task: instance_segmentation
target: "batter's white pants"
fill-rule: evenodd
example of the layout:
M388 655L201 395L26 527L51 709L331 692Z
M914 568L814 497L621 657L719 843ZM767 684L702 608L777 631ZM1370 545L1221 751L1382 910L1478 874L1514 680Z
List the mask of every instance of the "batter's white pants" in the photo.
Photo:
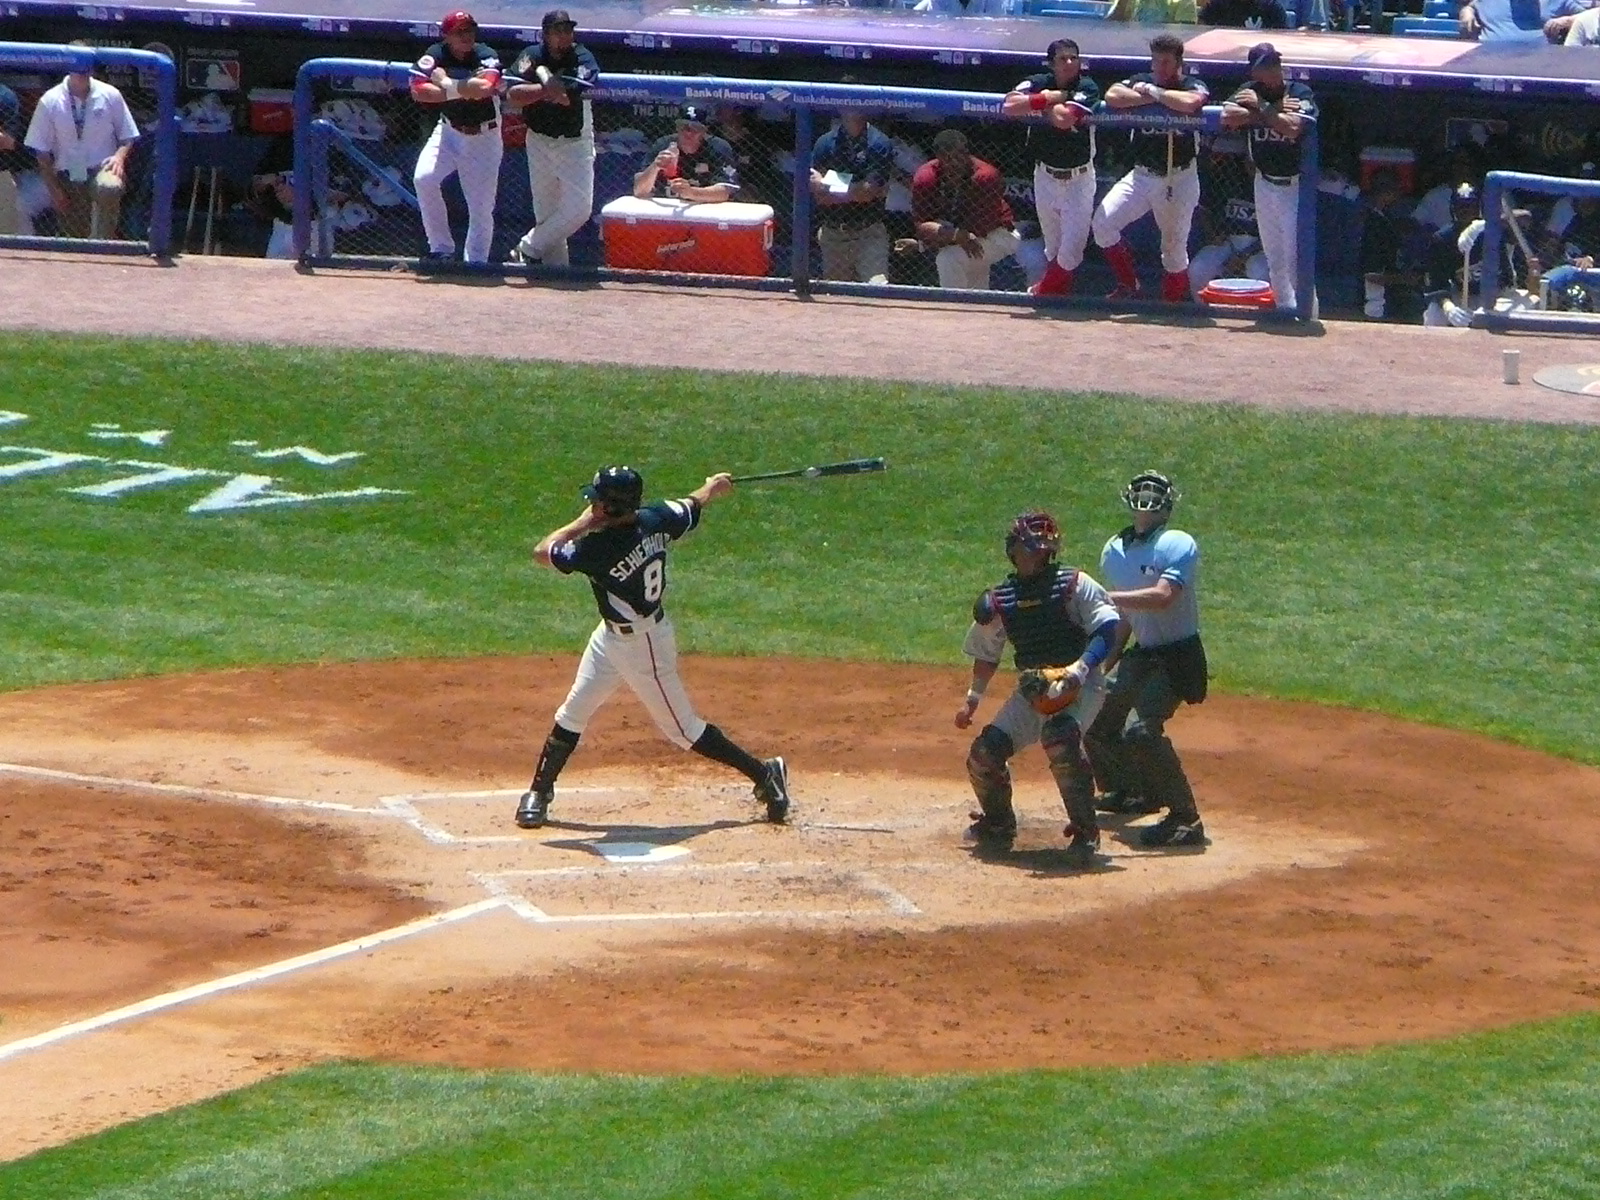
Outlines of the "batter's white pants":
M521 238L518 248L525 261L539 261L552 266L569 266L568 239L588 221L592 214L596 152L591 123L586 114L584 135L576 138L559 138L530 132L527 136L526 152L535 225Z
M961 246L945 246L935 255L940 287L973 290L988 290L990 286L990 266L1015 253L1022 239L1014 230L1000 227L985 235L981 242L982 252L979 256L971 256Z
M602 621L590 636L570 691L555 715L555 723L575 733L583 733L590 719L622 683L626 683L645 707L664 736L681 749L689 749L705 731L707 724L696 712L679 677L675 630L669 617L663 616L658 624L633 623L634 632L623 634Z
M1266 281L1269 263L1260 246L1258 239L1247 234L1237 234L1229 237L1226 241L1204 246L1193 255L1188 270L1192 293L1196 294L1211 281L1223 275L1229 261L1238 256L1245 255L1244 277Z
M1067 271L1075 271L1082 263L1090 234L1095 205L1096 179L1092 163L1082 168L1070 179L1059 179L1042 164L1036 164L1033 178L1035 205L1044 245L1046 266L1052 259Z
M1019 752L1039 741L1045 719L1019 691L1014 691L993 718L988 722L1008 735L1015 750ZM1106 681L1097 666L1091 673L1078 698L1066 711L1072 715L1081 731L1087 731L1100 711L1106 696Z
M431 253L452 254L455 248L441 186L451 173L457 174L468 207L469 224L462 256L466 262L487 263L494 232L494 211L503 146L497 120L494 127L470 135L460 132L441 117L421 152L412 176Z
M1095 243L1103 249L1115 246L1121 239L1123 230L1148 212L1153 214L1161 236L1161 257L1164 270L1170 273L1185 272L1190 264L1187 247L1195 208L1200 198L1200 183L1197 169L1192 165L1164 176L1138 166L1113 185L1094 213L1092 227Z
M1298 176L1288 185L1273 184L1257 173L1254 185L1257 224L1267 262L1276 303L1279 308L1294 309L1297 301L1296 285L1298 262L1297 224L1300 183Z

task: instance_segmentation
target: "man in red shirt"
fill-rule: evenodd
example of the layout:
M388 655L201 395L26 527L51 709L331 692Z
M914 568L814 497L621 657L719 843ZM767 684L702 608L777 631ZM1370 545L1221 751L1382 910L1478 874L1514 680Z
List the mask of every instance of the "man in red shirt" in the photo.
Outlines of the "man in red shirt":
M994 166L971 155L964 133L946 128L933 141L934 158L918 169L912 180L912 216L918 239L923 246L935 249L940 287L988 291L991 265L1015 253L1020 241L1004 191L1003 177Z

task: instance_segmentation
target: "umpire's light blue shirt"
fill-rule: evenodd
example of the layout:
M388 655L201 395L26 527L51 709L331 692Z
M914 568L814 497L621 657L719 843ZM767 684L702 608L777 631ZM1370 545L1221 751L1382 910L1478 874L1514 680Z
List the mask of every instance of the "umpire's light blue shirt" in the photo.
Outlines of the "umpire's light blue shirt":
M1160 578L1166 578L1180 589L1170 606L1163 610L1123 610L1123 614L1130 623L1134 640L1143 647L1156 647L1181 640L1199 633L1197 586L1200 562L1199 546L1190 534L1163 526L1149 538L1124 540L1121 534L1111 537L1101 555L1100 574L1106 588L1111 591L1130 591L1154 586Z

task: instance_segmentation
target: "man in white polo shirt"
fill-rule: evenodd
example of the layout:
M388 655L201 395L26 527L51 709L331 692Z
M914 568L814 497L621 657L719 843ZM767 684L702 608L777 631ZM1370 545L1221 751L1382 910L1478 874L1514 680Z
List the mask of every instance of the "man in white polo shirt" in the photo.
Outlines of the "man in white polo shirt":
M129 151L140 133L119 90L85 72L73 72L39 98L24 143L36 152L38 169L48 190L65 237L115 238L126 181L126 165Z

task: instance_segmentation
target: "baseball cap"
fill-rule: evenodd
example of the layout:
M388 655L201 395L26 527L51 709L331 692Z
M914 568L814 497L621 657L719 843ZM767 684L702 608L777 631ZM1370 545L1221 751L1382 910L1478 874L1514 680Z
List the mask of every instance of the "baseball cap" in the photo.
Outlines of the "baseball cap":
M570 29L576 28L576 23L567 10L556 9L546 12L542 18L541 27L543 31L548 32L552 30L565 28Z
M468 12L464 10L452 10L440 22L441 34L449 35L459 30L469 28L475 30L479 27L476 19Z
M1479 189L1469 182L1463 182L1454 189L1451 197L1452 203L1465 205L1478 203L1479 198Z
M1249 68L1253 70L1259 67L1278 67L1282 65L1282 59L1280 53L1272 43L1262 42L1251 47L1247 53L1247 61Z
M709 115L705 107L694 105L684 105L675 121L679 127L692 126L705 130L708 126Z

